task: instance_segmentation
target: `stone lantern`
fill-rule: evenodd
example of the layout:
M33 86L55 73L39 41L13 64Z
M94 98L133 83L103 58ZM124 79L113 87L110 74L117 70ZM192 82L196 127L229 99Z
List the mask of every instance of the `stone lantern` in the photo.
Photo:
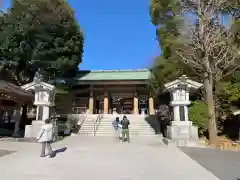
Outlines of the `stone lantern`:
M27 91L33 91L34 93L34 105L37 106L36 115L36 120L32 122L32 125L27 125L25 129L25 137L36 137L37 134L40 129L41 125L43 124L46 119L50 118L53 108L51 107L55 106L55 86L52 85L42 81L42 77L39 71L41 70L38 70L35 75L33 82L27 84L20 87Z
M173 110L173 120L167 130L168 134L168 138L170 138L175 144L180 145L188 145L191 143L195 143L198 138L198 130L196 126L193 126L191 121L189 121L188 112L188 107L191 103L189 97L189 93L193 90L199 89L199 88L203 86L203 84L190 80L185 74L178 79L168 83L164 85L165 87L165 91L169 91L171 96L171 100L170 105L172 106Z
M36 120L43 120L43 121L51 116L51 112L52 108L51 107L55 106L54 99L55 101L55 95L54 86L43 82L39 83L41 84L36 84L34 89L35 93L34 105L37 106Z

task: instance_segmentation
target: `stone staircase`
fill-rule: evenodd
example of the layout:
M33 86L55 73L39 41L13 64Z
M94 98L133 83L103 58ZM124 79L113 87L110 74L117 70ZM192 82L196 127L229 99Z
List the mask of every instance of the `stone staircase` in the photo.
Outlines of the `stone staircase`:
M113 136L113 131L112 122L116 117L116 115L115 115L105 114L107 115L102 115L102 116L96 124L96 121L99 115L87 115L86 119L83 121L81 121L82 125L80 130L79 131L78 135L91 136ZM154 131L149 124L145 121L145 117L140 115L127 115L127 116L130 121L130 136L152 136L156 133ZM122 119L123 115L119 115L120 119ZM95 129L96 127L96 132L94 133Z
M80 125L81 123L81 127L78 133L79 135L90 136L94 136L94 125L98 116L99 115L95 115L96 114L92 115L87 115L87 117L83 117L86 119L81 119L79 122Z

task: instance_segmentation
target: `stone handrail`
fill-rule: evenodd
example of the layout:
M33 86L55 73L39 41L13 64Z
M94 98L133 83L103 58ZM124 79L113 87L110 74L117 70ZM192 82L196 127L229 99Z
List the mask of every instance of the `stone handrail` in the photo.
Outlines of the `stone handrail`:
M96 136L96 131L97 133L98 128L103 117L103 110L100 114L99 112L99 115L98 115L96 120L94 124L94 136Z
M87 118L89 111L90 110L87 110L82 121L79 120L77 124L77 125L81 125L79 126L81 127Z

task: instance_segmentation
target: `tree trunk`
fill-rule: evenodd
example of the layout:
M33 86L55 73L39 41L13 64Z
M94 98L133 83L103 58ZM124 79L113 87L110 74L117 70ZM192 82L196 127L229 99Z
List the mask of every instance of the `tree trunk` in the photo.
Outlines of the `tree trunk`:
M208 108L209 122L208 121L209 140L209 144L216 144L217 142L217 130L216 125L215 108L214 98L213 89L213 84L211 83L212 81L212 75L208 73L204 73L204 83L206 94L206 100Z

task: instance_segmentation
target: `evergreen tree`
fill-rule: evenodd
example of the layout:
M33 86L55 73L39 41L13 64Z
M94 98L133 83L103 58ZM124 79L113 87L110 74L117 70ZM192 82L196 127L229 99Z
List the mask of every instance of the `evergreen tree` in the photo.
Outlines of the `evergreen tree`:
M71 77L75 75L82 60L84 38L79 26L74 17L74 12L64 0L17 0L13 0L11 6L6 13L3 14L0 19L1 26L0 41L0 66L11 75L16 84L21 85L32 81L36 70L40 68L45 80L49 80L58 77Z

